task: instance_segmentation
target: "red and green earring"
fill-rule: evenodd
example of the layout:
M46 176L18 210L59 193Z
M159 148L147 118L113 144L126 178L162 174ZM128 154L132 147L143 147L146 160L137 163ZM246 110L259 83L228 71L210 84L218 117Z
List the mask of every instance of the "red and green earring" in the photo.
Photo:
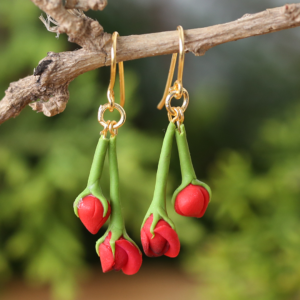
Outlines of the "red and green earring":
M116 31L112 37L111 60L111 75L110 82L107 94L108 98L108 103L100 106L98 114L98 121L104 127L96 150L89 178L87 187L76 199L74 203L74 210L76 214L91 233L95 234L110 216L108 228L105 233L96 243L96 251L99 256L103 271L106 272L113 270L122 270L124 274L131 275L137 273L141 266L142 262L142 254L136 244L128 235L125 228L124 218L122 212L119 191L119 178L116 143L118 130L125 122L126 118L126 114L123 108L125 101L124 73L123 62L118 63L119 67L120 87L120 92L121 98L120 105L115 102L113 88L115 83L116 71L116 42L118 34ZM110 182L110 204L103 195L100 185L100 180L102 173L106 152L108 152L109 160ZM104 121L104 113L107 109L111 112L116 109L120 114L120 121ZM105 137L110 133L110 138Z
M110 200L112 209L108 227L105 234L96 242L96 250L100 258L103 272L107 272L113 270L117 271L122 270L124 274L131 275L137 273L141 266L142 262L142 254L135 242L129 237L126 231L124 219L122 212L119 190L119 174L118 169L116 141L117 137L112 130L109 142L108 154L109 156L110 186Z
M164 94L162 99L158 106L159 110L165 105L167 110L170 123L166 132L160 156L153 199L144 219L141 230L141 239L144 251L147 256L157 257L163 255L175 257L179 254L180 248L180 243L173 223L169 218L166 211L166 188L170 162L172 144L175 133L179 155L182 177L182 183L175 191L172 198L172 202L177 213L184 216L197 217L202 217L205 212L211 197L211 192L209 187L204 183L197 179L192 163L186 136L185 128L183 124L184 118L184 113L189 103L189 96L187 90L183 88L182 81L184 62L184 35L182 27L178 25L179 37L179 54L178 77L173 86L171 87L177 58L177 54L173 54L170 69ZM171 107L171 101L174 97L177 99L184 98L182 107Z

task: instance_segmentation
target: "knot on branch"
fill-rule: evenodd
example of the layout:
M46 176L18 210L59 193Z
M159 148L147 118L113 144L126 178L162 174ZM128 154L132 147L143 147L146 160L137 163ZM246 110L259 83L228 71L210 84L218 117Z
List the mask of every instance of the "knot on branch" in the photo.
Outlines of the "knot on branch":
M45 116L50 117L54 116L64 111L66 107L69 98L68 85L63 86L59 88L61 89L56 89L55 92L57 94L51 95L49 98L45 96L44 95L42 100L29 104L30 107L34 110L38 112L42 112Z
M36 83L37 83L41 86L46 86L50 80L52 74L56 66L56 62L60 60L60 55L56 53L52 52L47 52L47 57L41 60L38 65L34 70L34 74L33 75L37 77Z
M28 104L32 109L38 112L43 112L44 115L50 117L58 114L64 111L66 107L69 97L68 87L71 80L68 78L66 81L63 75L54 81L52 77L54 73L55 74L62 74L63 70L59 66L61 63L60 58L61 60L60 54L52 52L48 52L47 57L40 61L39 64L34 71L34 75L36 80L36 90L35 94L37 95L33 101L39 99L39 101Z
M286 4L284 7L284 13L289 19L294 21L298 21L298 20L300 13L300 9L299 5L293 4Z
M214 44L209 42L200 42L196 44L195 44L191 47L188 46L187 49L188 51L193 53L196 56L204 56L207 51L214 46Z
M54 61L50 60L46 60L48 59L44 60L37 66L38 67L34 69L34 76L37 76L42 74L50 63Z

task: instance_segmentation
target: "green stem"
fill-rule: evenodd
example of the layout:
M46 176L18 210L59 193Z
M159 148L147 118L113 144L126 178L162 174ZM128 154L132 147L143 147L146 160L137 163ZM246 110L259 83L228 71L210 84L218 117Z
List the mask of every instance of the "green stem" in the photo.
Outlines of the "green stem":
M154 237L154 229L158 221L162 218L167 222L168 222L173 229L175 228L173 223L168 217L166 210L166 197L167 179L169 172L169 168L171 156L172 145L175 131L176 127L174 123L170 122L165 135L159 160L156 178L155 187L153 198L150 206L147 212L143 222L142 227L150 215L153 214L153 220L150 231Z
M188 144L187 140L185 127L183 123L180 127L180 133L177 129L176 132L176 140L178 148L180 163L181 170L182 176L182 180L186 182L189 182L196 178L196 176L192 162L191 158Z
M96 251L99 256L99 247L101 243L103 243L107 235L111 232L110 246L112 250L113 256L115 255L115 242L122 236L127 240L134 244L138 248L134 241L129 237L126 231L125 226L121 205L119 189L119 176L117 156L116 141L116 136L110 137L109 144L109 148L108 152L109 158L110 183L110 200L111 208L110 223L106 232L96 243Z
M90 172L87 186L77 197L74 202L73 206L75 215L78 217L78 205L82 198L91 194L100 200L103 206L103 216L106 216L108 209L108 203L102 192L100 185L100 181L103 169L106 154L109 142L110 141L103 136L102 135L99 139L95 152Z
M179 155L180 164L182 176L182 182L181 184L174 192L171 200L174 206L174 204L177 196L179 192L183 190L184 188L190 184L197 185L204 187L208 192L211 198L211 191L208 185L198 180L195 173L191 158L187 140L186 136L186 132L184 124L183 123L180 127L180 131L176 129L176 139Z
M169 172L169 167L170 163L172 146L175 130L176 127L174 123L170 122L165 135L159 160L156 178L154 194L152 204L157 205L164 208L166 207L166 196L167 180Z
M118 165L116 147L116 136L110 138L109 151L109 159L110 181L110 196L111 210L111 214L110 225L111 229L115 229L123 231L124 227L124 221L121 206L120 196L119 189L119 178Z
M106 154L109 142L109 140L105 138L102 134L97 145L94 156L89 176L88 181L88 186L89 186L93 185L96 181L100 182L101 177L102 173Z

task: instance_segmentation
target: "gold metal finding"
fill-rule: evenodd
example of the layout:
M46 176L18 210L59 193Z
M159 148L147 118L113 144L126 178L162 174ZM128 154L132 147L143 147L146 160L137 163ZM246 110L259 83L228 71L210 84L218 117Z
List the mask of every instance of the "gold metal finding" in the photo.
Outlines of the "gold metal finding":
M171 102L172 98L176 98L177 92L177 90L172 88L168 94L165 101L165 104L168 114L175 116L176 114L175 108L171 106ZM182 91L182 95L184 98L183 103L181 107L181 112L184 113L189 103L189 95L186 89L184 87Z
M179 133L181 133L180 125L183 123L184 119L184 113L182 107L173 107L175 114L170 114L168 111L168 117L169 121L175 124L176 123Z
M119 122L107 120L109 121L104 121L104 114L107 109L111 110L110 109L110 103L106 103L106 104L100 106L98 112L98 121L104 128L102 132L100 133L105 136L106 136L107 132L109 131L112 135L116 135L117 133L117 129L119 128L125 123L126 119L126 114L124 108L120 105L116 103L114 103L114 105L113 109L115 109L119 111L120 115L121 116Z
M115 84L116 74L116 49L118 32L114 32L112 36L111 58L111 70L110 81L107 93L107 96L109 104L109 109L111 112L114 110L115 100L114 91L113 89ZM118 62L119 70L120 91L120 105L123 107L125 103L125 90L124 73L124 69L123 62Z
M117 135L118 133L118 129L114 129L114 126L118 123L115 121L111 121L109 125L109 130L111 137L113 137Z
M118 134L118 129L124 124L126 119L126 115L125 111L123 107L125 103L125 88L124 73L124 69L123 62L118 62L119 68L120 94L120 104L115 103L114 88L116 76L116 49L118 32L114 32L112 36L111 59L111 70L110 81L107 93L108 103L104 104L105 105L100 105L98 112L98 120L100 124L105 128L99 133L105 137L109 131L112 137ZM120 115L120 119L118 122L109 120L107 121L104 120L104 114L107 109L111 112L115 109L119 111Z
M172 82L174 74L175 67L176 65L177 53L172 54L172 58L165 90L161 101L160 102L157 107L158 109L162 109L166 101L166 99L171 90L175 90L176 94L172 97L176 97L174 98L179 99L182 97L184 88L183 87L182 83L184 64L184 58L185 54L184 47L184 34L182 26L178 26L177 29L179 33L179 53L178 72L177 79L174 84L172 88L171 87Z

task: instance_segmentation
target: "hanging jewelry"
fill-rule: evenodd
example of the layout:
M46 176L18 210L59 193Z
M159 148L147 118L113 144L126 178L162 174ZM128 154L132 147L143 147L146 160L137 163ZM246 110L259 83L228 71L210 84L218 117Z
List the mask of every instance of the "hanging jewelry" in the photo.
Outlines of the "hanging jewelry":
M211 197L211 192L209 186L197 179L192 162L187 141L185 127L183 123L184 119L184 114L189 102L189 96L187 90L183 87L182 82L184 62L184 35L182 26L178 26L179 34L179 54L178 77L173 86L170 88L174 72L176 62L177 54L173 54L172 60L164 96L158 106L159 110L162 108L164 103L168 112L169 119L177 123L178 128L175 134L179 155L182 178L182 183L175 191L172 198L172 202L177 213L184 216L195 217L199 218L203 216L206 210ZM171 107L171 101L174 97L177 99L184 98L182 107Z
M98 114L98 121L104 127L98 142L89 176L87 187L77 197L74 202L74 211L76 216L80 218L85 227L93 234L97 233L107 220L111 212L111 206L103 194L100 186L100 182L109 141L106 137L106 135L109 130L110 126L113 126L113 130L116 130L124 124L126 116L125 112L123 108L125 101L124 67L122 62L117 63L119 67L120 89L120 105L114 103L114 92L113 90L115 82L116 72L116 38L119 33L114 33L112 37L111 58L111 71L110 82L107 93L108 103L100 107ZM106 122L103 119L103 113L107 108L112 112L116 108L121 114L120 122L112 124L110 121Z
M111 55L111 79L107 93L108 103L99 107L98 118L99 122L104 128L101 134L106 135L109 131L110 135L108 151L109 157L110 185L110 195L111 213L108 228L106 232L96 243L96 251L100 258L103 272L107 272L113 270L121 270L128 275L133 275L140 269L142 262L142 254L136 244L128 235L125 228L124 218L122 213L119 189L119 177L116 146L118 129L125 123L126 117L126 113L122 106L125 101L124 74L123 63L119 63L119 67L121 99L121 105L115 103L113 88L114 87L116 71L116 41L118 33L115 31L112 37L113 45ZM115 109L119 111L120 115L120 119L118 122L114 121L104 121L104 113L108 108L111 112Z

